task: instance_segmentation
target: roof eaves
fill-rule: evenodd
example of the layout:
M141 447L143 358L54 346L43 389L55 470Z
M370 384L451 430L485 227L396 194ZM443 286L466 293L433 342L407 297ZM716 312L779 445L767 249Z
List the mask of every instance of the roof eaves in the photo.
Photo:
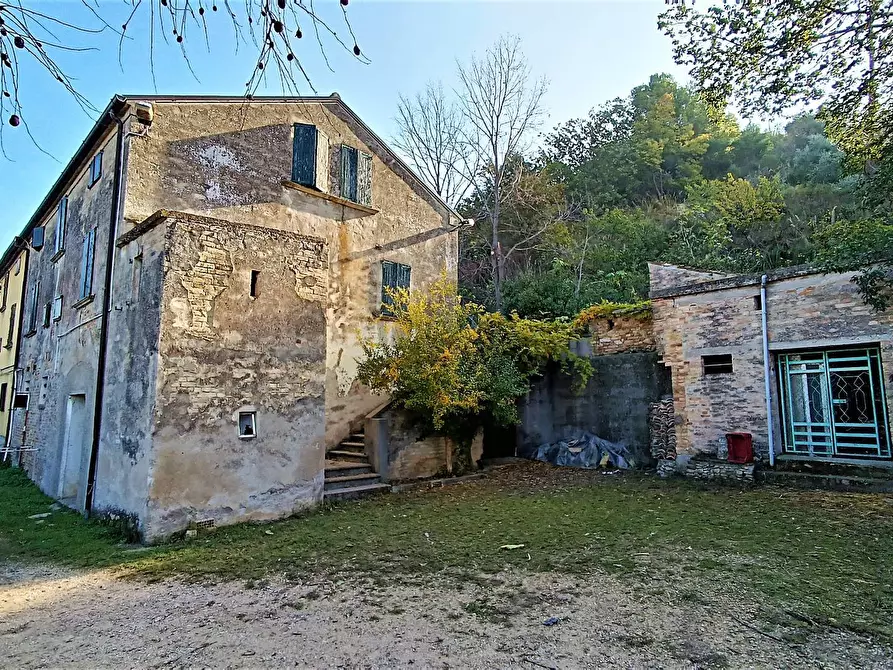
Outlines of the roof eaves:
M449 214L457 219L461 219L460 215L409 166L378 134L373 131L351 107L345 103L339 94L335 93L328 96L253 96L250 102L274 102L291 103L312 102L339 106L349 115L351 119L383 147L399 166L409 174L428 194L444 207ZM137 100L162 103L175 103L179 102L188 103L230 103L249 102L242 96L186 95L134 95L129 94L121 96L124 100Z

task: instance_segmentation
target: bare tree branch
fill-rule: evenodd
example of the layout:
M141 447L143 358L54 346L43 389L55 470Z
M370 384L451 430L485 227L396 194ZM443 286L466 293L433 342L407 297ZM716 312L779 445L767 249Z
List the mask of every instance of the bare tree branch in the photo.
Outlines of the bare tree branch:
M462 137L463 131L463 115L457 104L446 98L442 84L428 84L425 91L410 98L401 95L398 101L397 116L396 120L398 131L393 140L395 147L405 155L422 178L445 200L452 206L456 206L470 189L470 182L460 169L463 149Z
M297 53L297 43L303 36L302 21L313 27L317 43L328 65L327 49L332 43L366 65L370 62L360 51L347 11L349 0L324 0L326 5L339 7L337 18L346 28L349 40L341 39L332 23L316 10L313 0L238 0L239 15L229 0L119 0L117 8L81 0L80 5L87 10L86 23L80 24L24 5L21 0L0 3L0 151L3 147L3 126L22 127L31 134L24 120L23 105L33 81L22 79L31 69L21 67L22 59L31 60L58 83L88 115L93 116L100 111L78 90L76 79L60 67L57 57L62 53L75 53L98 50L89 40L111 33L118 35L118 63L122 68L125 43L138 25L148 33L150 69L155 87L155 56L158 36L167 44L179 48L185 65L198 81L190 60L190 37L195 33L210 51L209 21L219 25L219 17L233 26L237 53L240 44L250 42L259 53L245 85L246 98L253 96L264 81L268 67L275 67L284 93L299 93L305 86L316 91ZM113 17L122 5L126 17L119 28L113 27ZM243 30L243 20L248 24L248 38Z
M500 309L502 305L502 285L506 276L505 260L500 229L501 205L518 185L509 181L517 177L509 164L512 158L523 153L532 133L542 120L542 102L547 86L545 79L533 80L518 37L504 36L481 57L474 56L467 65L459 65L458 71L460 83L459 97L466 122L464 149L467 154L466 165L475 167L472 183L478 200L487 210L491 228L489 241L495 308ZM481 168L487 178L481 179Z

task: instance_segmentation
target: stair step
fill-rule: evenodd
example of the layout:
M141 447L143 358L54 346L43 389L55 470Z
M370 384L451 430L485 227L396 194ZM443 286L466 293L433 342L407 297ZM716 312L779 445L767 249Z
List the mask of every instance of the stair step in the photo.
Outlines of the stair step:
M381 483L377 483L347 488L343 488L324 492L324 501L330 501L356 499L391 491L390 485Z
M362 441L344 440L339 444L339 448L348 447L356 448L365 449L365 443Z
M342 445L337 446L337 450L341 452L345 452L353 454L360 456L365 456L366 454L365 450L361 449L357 447L345 447Z
M325 472L325 478L338 477L373 473L371 464L355 462L334 461L330 461L326 463Z
M327 458L357 462L368 462L367 456L363 453L339 450L332 450L327 453Z
M365 438L365 436L364 432L361 432L357 433L352 433L348 439L354 441L364 442Z
M369 484L376 484L380 483L380 476L376 473L364 473L362 474L348 475L342 476L326 477L324 483L324 490L329 491L352 488Z

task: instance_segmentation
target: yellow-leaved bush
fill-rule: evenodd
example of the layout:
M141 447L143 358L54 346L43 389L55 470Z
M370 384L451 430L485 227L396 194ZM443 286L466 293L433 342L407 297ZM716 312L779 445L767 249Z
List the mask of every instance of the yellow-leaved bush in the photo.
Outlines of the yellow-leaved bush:
M567 372L575 375L581 389L593 372L589 359L577 356L570 351L570 343L579 337L577 327L567 322L534 320L488 312L480 305L462 300L458 295L456 284L443 277L426 291L408 292L402 289L392 293L394 322L389 338L362 340L363 355L359 362L358 379L375 391L387 394L430 429L465 441L488 418L498 425L510 425L518 422L517 399L528 392L532 378L539 374L548 362L555 361Z

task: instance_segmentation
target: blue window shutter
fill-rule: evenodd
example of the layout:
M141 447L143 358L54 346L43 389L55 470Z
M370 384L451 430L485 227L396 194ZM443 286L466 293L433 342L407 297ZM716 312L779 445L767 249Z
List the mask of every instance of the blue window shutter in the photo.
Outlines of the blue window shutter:
M57 216L57 223L54 241L54 252L58 252L64 249L64 243L65 229L67 221L68 197L66 196L60 199Z
M95 155L91 162L89 170L89 174L88 187L92 187L101 178L102 170L102 164L103 152L102 150L97 154Z
M341 197L353 202L357 202L357 184L358 162L358 153L356 149L342 144L341 151Z
M293 163L292 168L292 181L302 185L316 187L316 165L317 129L314 125L295 123L294 128Z
M95 229L91 229L85 237L82 256L81 275L81 293L80 298L84 298L92 294L93 271L94 265Z

